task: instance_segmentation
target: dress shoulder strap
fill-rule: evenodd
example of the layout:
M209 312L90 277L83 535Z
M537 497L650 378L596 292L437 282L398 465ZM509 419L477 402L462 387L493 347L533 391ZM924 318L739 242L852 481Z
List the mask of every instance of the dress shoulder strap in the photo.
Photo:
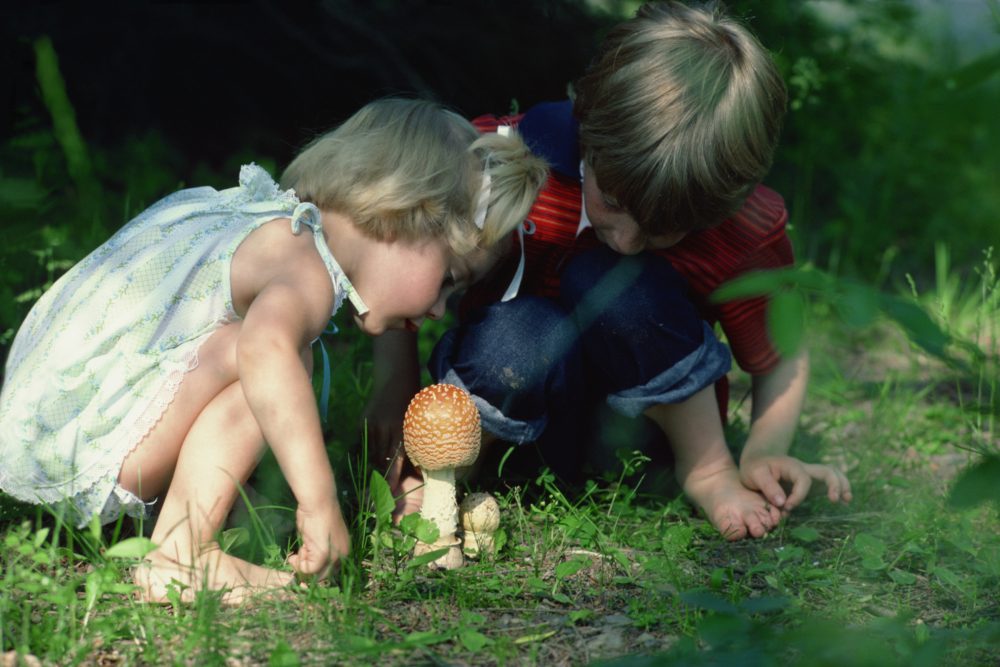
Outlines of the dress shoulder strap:
M333 312L338 310L345 295L357 311L358 315L363 315L369 310L330 251L327 245L321 222L321 212L315 205L309 202L302 202L295 207L291 219L291 233L298 235L303 225L309 228L313 234L317 250L329 273L334 287L335 297Z

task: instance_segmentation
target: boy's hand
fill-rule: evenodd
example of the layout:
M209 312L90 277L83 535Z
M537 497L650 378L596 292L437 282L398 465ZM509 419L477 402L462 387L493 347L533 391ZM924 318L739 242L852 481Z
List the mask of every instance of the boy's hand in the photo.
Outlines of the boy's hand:
M409 383L401 382L395 385L390 385L372 393L364 412L365 423L367 430L367 443L371 466L377 470L384 470L390 489L394 495L398 495L401 476L406 458L402 445L402 422L409 401L416 392Z
M747 488L762 493L767 500L786 514L796 507L804 500L810 489L814 480L821 480L827 487L827 496L831 502L850 502L852 498L851 487L845 475L831 466L820 464L808 464L789 456L765 456L750 458L744 456L740 463L740 479ZM781 482L791 486L790 491L786 494Z
M350 535L339 509L333 502L326 507L314 510L300 506L296 513L297 527L302 543L298 551L288 557L287 561L299 577L316 577L323 579L329 576L338 560L349 553L351 544Z

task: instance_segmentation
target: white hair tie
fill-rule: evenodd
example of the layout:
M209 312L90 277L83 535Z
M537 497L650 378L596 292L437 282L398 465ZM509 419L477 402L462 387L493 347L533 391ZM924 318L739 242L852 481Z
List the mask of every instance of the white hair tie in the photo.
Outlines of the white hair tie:
M482 231L484 228L486 217L490 201L492 180L487 168L484 168L481 189L475 214L473 220L477 228Z
M490 202L491 195L492 181L489 171L489 159L488 157L484 166L482 184L473 221L478 229L483 230ZM498 126L496 130L496 134L506 137L510 136L511 130L511 126Z

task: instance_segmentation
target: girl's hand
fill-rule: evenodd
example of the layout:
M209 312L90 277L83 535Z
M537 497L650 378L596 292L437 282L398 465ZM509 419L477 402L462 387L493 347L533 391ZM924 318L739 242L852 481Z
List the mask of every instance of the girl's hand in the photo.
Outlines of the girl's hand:
M832 502L850 502L852 496L850 483L844 474L831 466L820 464L808 464L789 456L762 456L754 458L744 457L740 463L740 478L744 486L751 490L758 491L772 504L786 514L802 502L810 490L814 479L826 483L828 499ZM792 488L786 495L782 482Z
M329 503L326 507L313 509L300 505L296 513L297 527L302 543L298 551L288 557L287 561L299 577L316 577L323 580L330 575L338 561L349 553L351 545L350 534L336 503Z

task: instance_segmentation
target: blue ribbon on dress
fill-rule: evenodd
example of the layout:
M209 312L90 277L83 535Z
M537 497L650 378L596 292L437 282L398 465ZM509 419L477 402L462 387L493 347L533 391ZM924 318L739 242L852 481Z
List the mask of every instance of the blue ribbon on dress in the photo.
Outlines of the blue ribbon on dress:
M331 379L331 372L329 356L322 339L322 335L330 335L337 334L339 330L335 323L331 319L328 325L317 339L320 349L323 363L321 388L319 400L319 408L321 421L324 426L327 424L328 418L329 399Z

